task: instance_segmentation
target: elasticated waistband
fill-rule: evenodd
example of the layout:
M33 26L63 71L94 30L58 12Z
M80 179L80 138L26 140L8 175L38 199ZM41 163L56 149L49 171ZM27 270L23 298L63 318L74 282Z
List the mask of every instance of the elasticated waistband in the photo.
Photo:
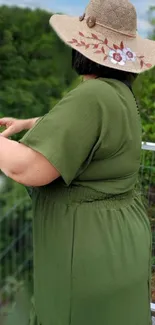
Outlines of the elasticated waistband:
M135 197L135 192L134 190L121 194L117 195L102 193L87 187L77 186L74 185L69 187L60 185L48 185L50 186L43 187L35 191L39 191L42 196L47 198L48 196L48 200L54 201L67 202L65 203L76 202L83 202L104 201L113 201L111 202L118 201L125 202L131 200Z

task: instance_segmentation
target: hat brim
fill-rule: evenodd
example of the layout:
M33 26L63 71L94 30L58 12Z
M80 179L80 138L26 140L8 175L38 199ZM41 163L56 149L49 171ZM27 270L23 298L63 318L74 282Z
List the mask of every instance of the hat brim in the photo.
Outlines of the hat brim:
M50 24L60 38L65 43L72 48L75 49L89 59L101 65L113 68L138 74L150 69L155 66L155 42L150 40L141 38L138 34L135 38L113 31L102 26L102 33L98 31L97 26L90 28L86 25L86 20L80 21L78 17L71 17L73 16L54 14L50 19Z

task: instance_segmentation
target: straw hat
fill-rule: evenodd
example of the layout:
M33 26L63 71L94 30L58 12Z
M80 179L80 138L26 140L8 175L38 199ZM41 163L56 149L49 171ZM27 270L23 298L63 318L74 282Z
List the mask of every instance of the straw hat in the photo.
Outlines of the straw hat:
M141 38L137 33L137 16L135 8L128 0L90 0L84 14L80 17L74 17L66 15L61 15L55 14L50 19L50 24L59 36L66 44L75 49L91 60L101 65L117 69L134 73L140 73L149 69L155 65L155 42L150 40Z

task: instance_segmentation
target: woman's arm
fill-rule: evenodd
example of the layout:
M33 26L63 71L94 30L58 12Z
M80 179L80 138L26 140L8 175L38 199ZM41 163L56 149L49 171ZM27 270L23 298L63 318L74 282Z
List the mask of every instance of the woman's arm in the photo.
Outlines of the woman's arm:
M15 134L19 133L24 130L28 130L32 128L39 118L40 117L28 119L17 119L9 117L5 117L0 119L0 127L5 127L6 129L0 134L7 138Z
M59 173L43 155L20 143L7 139L0 135L0 168L4 174L11 178L17 182L23 184L27 186L42 186L50 183L59 177L61 177Z
M37 118L33 118L25 120L26 124L27 125L25 125L27 130L31 129L39 119L41 117L35 117Z

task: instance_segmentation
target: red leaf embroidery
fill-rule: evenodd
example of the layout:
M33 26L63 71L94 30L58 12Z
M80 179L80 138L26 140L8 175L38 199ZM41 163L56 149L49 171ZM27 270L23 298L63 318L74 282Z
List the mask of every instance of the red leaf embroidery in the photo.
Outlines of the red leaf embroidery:
M96 49L98 48L99 44L95 44L93 48Z
M140 61L141 68L143 68L144 64L143 60Z
M93 34L91 34L94 39L98 40L98 39L97 35L96 35L92 33Z
M115 44L113 44L114 49L116 50L120 49L119 46L118 46Z
M106 55L105 47L101 45L104 44L108 49L115 50L122 50L124 49L124 45L123 40L120 44L120 46L113 44L113 47L109 47L108 43L108 39L106 38L105 37L104 41L100 40L97 35L92 33L91 36L92 37L87 37L81 32L79 32L79 35L84 38L92 40L92 39L97 41L98 44L94 44L88 43L88 44L83 41L78 40L74 38L70 41L68 43L76 45L77 47L81 47L84 46L86 50L92 46L93 49L95 49L97 50L93 53L100 54L104 54L104 59L103 57L104 62L106 59L107 61L108 55ZM145 65L147 68L151 68L153 66L149 63L145 63L143 59L144 59L144 56L140 55L142 56L137 56L137 57L140 61L140 65L142 69Z
M75 39L71 39L73 40L68 42L68 43L72 44L77 43L79 42Z
M151 66L153 65L148 63L145 65L149 68L153 67Z
M120 49L123 50L124 49L124 45L122 41L120 44Z
M106 46L108 44L108 40L109 39L105 38L104 43Z
M103 52L100 50L98 50L94 52L94 53L98 54Z

